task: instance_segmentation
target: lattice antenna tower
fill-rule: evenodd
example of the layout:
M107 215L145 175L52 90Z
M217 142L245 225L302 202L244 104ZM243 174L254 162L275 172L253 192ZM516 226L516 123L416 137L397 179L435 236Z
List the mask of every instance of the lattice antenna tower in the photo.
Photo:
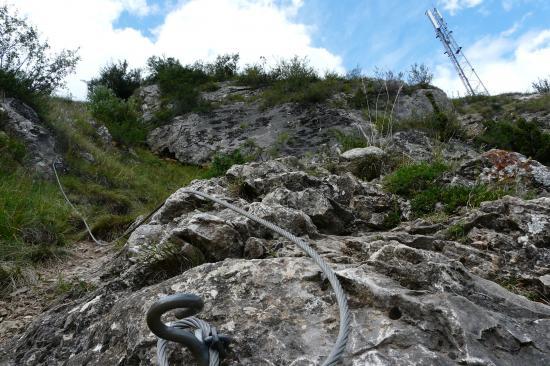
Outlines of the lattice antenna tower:
M441 42L445 50L445 54L447 54L466 89L468 94L472 96L479 95L489 95L488 91L475 70L464 54L461 47L456 42L443 17L439 11L434 6L433 10L427 10L426 14L430 20L436 32L436 36Z

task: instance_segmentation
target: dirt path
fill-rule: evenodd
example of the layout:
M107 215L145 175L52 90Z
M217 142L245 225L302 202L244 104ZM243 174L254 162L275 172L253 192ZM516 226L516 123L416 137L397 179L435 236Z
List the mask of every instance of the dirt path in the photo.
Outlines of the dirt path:
M113 246L99 246L92 242L79 242L70 247L68 255L48 265L31 270L25 275L27 283L10 294L0 299L0 350L5 342L22 332L35 318L53 305L72 298L92 289L98 284L101 270L117 251Z

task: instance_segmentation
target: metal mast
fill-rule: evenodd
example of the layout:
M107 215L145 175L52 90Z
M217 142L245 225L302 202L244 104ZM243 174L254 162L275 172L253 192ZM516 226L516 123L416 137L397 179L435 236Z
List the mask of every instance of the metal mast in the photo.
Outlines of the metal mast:
M453 65L465 87L468 94L472 96L477 95L489 95L488 91L476 72L462 51L462 47L458 46L452 34L452 31L448 29L447 24L438 10L434 6L433 10L427 10L426 14L430 20L436 32L436 38L439 38L445 49L445 53L449 56Z

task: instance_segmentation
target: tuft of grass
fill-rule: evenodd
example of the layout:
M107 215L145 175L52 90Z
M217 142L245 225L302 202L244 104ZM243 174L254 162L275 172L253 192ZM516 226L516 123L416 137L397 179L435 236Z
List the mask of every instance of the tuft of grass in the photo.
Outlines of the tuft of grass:
M337 141L342 147L343 152L356 148L361 148L369 146L367 142L363 137L353 134L348 134L344 132L337 130L331 130L334 136Z
M389 192L405 196L410 198L412 196L428 188L438 178L444 173L449 170L449 166L440 162L436 162L434 163L422 163L407 165L405 165L388 175L384 179L384 186Z
M449 214L454 212L460 207L478 207L483 201L494 201L508 194L508 189L480 184L472 187L462 186L433 186L421 192L416 193L411 200L411 210L418 216L433 213L438 203L442 205L445 212Z

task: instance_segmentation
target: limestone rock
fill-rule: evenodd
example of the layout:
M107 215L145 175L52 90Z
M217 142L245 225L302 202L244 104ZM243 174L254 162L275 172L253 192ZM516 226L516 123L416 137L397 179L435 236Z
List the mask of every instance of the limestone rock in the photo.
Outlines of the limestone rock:
M44 177L53 178L52 163L60 156L55 152L56 146L55 139L51 131L46 128L34 110L25 104L15 99L8 98L0 102L0 113L7 115L7 118L0 127L10 135L20 140L25 144L26 150L26 165L34 172Z

